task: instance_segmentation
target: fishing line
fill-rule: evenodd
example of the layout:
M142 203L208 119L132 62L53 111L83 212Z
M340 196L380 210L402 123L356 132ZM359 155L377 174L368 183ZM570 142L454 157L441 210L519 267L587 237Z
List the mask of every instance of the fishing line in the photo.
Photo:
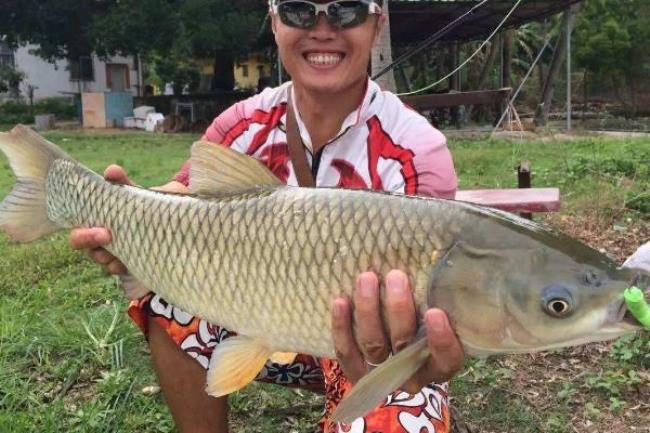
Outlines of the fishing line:
M393 68L421 51L437 41L459 25L470 15L489 1L487 0L482 0L480 3L474 6L469 10L423 41L421 43L400 56L394 61L379 72L370 78L374 80L383 75Z
M397 93L397 96L407 96L416 94L430 89L445 81L462 69L468 63L484 48L504 25L523 0L518 0L495 29L482 44L478 47L476 51L462 63L457 68L441 79L431 84L420 89L409 92L401 93Z

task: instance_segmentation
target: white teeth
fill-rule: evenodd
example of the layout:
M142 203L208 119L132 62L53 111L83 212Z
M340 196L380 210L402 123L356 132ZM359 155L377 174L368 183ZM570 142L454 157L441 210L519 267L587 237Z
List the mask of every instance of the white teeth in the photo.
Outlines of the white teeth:
M307 62L318 65L331 65L340 63L343 57L341 54L336 54L328 53L326 54L316 53L306 55Z

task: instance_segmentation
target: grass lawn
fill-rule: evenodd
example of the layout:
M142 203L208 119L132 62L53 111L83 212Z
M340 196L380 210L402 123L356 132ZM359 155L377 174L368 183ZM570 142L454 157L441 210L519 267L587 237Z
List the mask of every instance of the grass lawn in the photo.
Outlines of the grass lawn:
M65 234L25 246L11 245L0 235L0 432L150 432L173 431L172 421L159 393L152 387L156 384L143 338L123 312L127 304L114 282L80 254L68 249ZM592 345L553 353L468 361L467 368L452 385L453 401L463 419L478 432L549 432L640 431L650 425L650 337L646 334L611 345ZM463 188L516 186L515 166L522 160L532 160L535 186L561 186L564 211L544 218L546 222L622 259L639 243L650 239L650 139L620 140L586 138L576 140L540 142L476 141L450 141ZM112 162L123 165L136 183L149 187L166 182L186 158L195 135L167 135L52 132L46 136L92 169L99 171ZM256 383L231 397L233 432L265 432L312 431L322 409L320 396ZM5 158L0 157L0 198L8 192L14 182Z

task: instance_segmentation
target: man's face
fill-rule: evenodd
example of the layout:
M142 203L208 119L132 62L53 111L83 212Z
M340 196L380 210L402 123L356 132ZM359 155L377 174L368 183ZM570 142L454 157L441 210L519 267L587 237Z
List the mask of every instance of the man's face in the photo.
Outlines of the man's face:
M347 90L360 82L365 82L370 55L373 44L380 29L379 16L375 14L370 15L364 23L348 28L335 27L329 23L325 14L321 12L315 25L307 30L285 25L277 15L271 15L274 34L281 58L295 85L302 87L307 91L337 93ZM315 1L315 3L327 3L327 1Z

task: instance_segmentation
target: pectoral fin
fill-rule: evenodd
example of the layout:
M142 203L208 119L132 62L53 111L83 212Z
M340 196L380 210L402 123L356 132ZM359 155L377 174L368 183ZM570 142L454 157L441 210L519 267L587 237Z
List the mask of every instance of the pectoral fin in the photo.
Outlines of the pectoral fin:
M338 406L332 416L334 421L350 424L357 418L363 416L381 403L393 392L406 382L425 362L429 354L425 337L420 337L416 341L369 373L360 380Z
M284 352L276 352L274 353L273 353L270 359L274 363L287 365L293 363L297 355L297 353Z
M220 344L212 355L208 371L206 392L211 396L218 397L232 393L242 388L255 379L273 352L261 340L243 336L236 336L227 339Z

